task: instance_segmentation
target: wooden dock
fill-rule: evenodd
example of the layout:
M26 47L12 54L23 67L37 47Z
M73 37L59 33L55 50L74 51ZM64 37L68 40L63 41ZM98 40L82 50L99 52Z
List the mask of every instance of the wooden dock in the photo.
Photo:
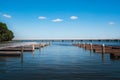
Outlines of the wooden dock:
M24 52L32 52L36 49L40 49L40 48L50 45L48 44L33 44L31 45L17 46L13 47L15 46L11 47L7 47L3 48L0 49L0 56L19 56Z
M105 53L120 53L120 49L105 49ZM98 53L102 53L103 51L100 49L95 49L94 52Z
M35 49L39 49L49 45L50 44L36 44L34 45Z
M22 47L9 47L7 48L0 49L0 51L22 51ZM27 47L23 47L24 48L23 51L34 51L34 49L33 49L30 47L31 48Z
M120 57L120 46L117 47L113 46L106 46L103 44L104 45L92 44L72 44L75 46L86 49L87 50L91 50L96 53L107 53L111 54L111 55L116 57Z
M21 54L21 52L19 51L0 51L0 56L20 56Z

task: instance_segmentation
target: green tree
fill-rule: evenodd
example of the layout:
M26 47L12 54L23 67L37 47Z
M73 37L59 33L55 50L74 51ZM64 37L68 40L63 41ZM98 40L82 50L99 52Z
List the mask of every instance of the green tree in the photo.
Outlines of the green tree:
M0 42L7 41L9 41L13 39L14 37L14 35L12 31L8 29L7 25L4 23L0 22Z

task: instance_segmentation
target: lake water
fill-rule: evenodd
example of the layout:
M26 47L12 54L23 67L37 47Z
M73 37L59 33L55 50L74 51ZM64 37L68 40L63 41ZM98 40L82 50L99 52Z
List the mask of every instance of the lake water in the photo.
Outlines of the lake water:
M95 53L91 51L80 48L72 45L72 42L67 41L65 42L52 42L51 45L48 46L40 49L38 49L33 52L24 52L24 53L23 57L0 57L0 80L120 80L120 60L118 57L117 59L112 56L113 55L107 54ZM108 45L116 45L116 46L120 45L120 41L116 42L112 41L110 42L96 42L96 41L92 43L96 43L99 44L104 43Z

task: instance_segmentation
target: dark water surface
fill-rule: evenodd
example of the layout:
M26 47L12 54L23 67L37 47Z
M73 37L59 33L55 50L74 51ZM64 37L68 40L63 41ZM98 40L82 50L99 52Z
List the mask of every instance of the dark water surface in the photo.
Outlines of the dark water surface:
M73 46L72 46L70 42L55 42L52 44L44 48L36 50L33 52L24 52L24 53L23 57L0 57L0 80L120 80L120 59L115 59L112 55L108 54L94 53L94 52Z

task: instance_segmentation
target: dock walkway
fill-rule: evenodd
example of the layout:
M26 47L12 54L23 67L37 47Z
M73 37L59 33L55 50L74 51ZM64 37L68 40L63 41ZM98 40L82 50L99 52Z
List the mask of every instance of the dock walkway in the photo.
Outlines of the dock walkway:
M113 55L117 57L120 57L120 46L115 47L117 46L107 46L103 44L104 45L94 44L72 44L75 46L86 49L86 50L90 50L96 53L104 53L102 54L107 53L108 53Z
M24 52L32 52L36 49L40 49L40 48L50 45L48 44L28 44L30 45L26 44L28 45L24 44L26 45L17 45L5 47L0 48L0 56L19 56Z

